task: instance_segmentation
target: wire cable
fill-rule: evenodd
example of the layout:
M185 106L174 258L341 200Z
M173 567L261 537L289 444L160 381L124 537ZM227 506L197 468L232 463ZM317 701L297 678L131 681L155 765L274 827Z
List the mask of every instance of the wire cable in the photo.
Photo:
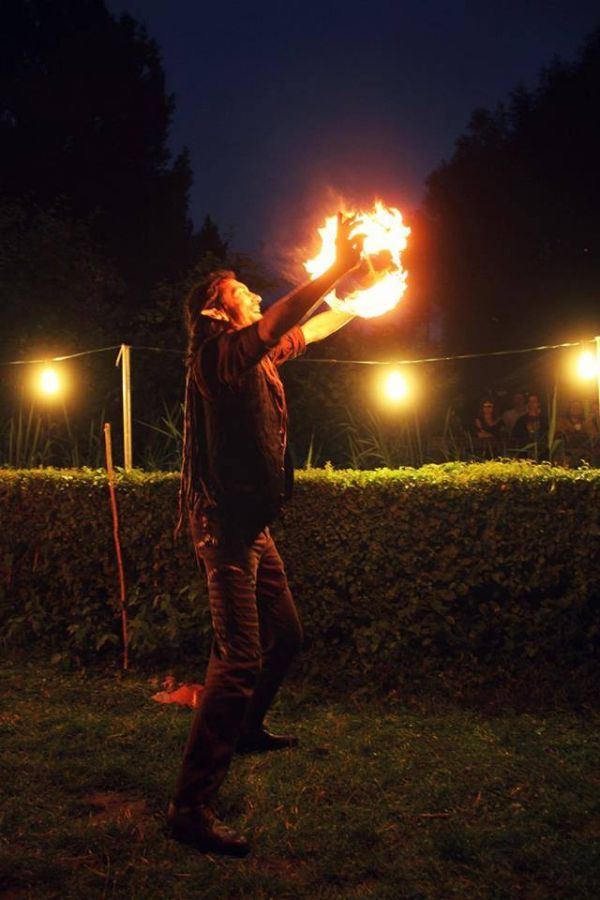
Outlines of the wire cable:
M89 350L81 351L76 353L60 356L29 360L17 360L0 362L0 365L19 365L42 364L52 362L57 362L75 358L119 349L123 345L112 345L112 346Z
M339 359L331 358L299 357L293 361L305 363L371 365L387 366L394 365L411 365L500 356L521 354L567 348L593 343L595 338L590 339L517 349L473 353L414 359L384 360ZM41 364L51 362L58 362L88 355L117 350L121 349L123 345L119 344L96 349L81 351L76 353L60 356L29 360L16 360L0 362L0 365L18 365ZM173 348L157 347L141 345L130 345L130 350L178 354L183 356L186 351Z
M389 360L362 360L303 357L299 357L293 360L297 362L334 363L341 364L345 363L363 365L413 365L417 364L481 358L486 357L510 355L565 348L593 342L593 339L579 341L511 350L493 351L446 356L411 359Z

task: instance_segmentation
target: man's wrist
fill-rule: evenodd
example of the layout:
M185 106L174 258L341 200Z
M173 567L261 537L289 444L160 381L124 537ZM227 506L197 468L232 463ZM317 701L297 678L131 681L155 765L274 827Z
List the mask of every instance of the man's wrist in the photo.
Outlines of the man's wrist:
M340 263L336 260L330 267L327 272L332 283L335 283L351 271L351 268L345 265Z

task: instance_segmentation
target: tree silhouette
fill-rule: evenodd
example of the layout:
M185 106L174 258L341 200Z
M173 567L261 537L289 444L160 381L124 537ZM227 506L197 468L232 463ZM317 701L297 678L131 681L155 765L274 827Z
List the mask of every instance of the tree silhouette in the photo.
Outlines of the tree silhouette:
M156 283L179 277L192 261L192 228L188 216L188 194L192 178L188 158L185 151L172 161L167 142L175 101L165 91L164 75L157 46L131 17L112 18L102 0L6 0L0 40L0 203L27 209L30 215L46 214L85 224L91 242L125 287L115 317L123 341ZM30 266L42 265L39 259L30 259Z
M479 108L472 115L467 132L458 139L453 157L430 174L425 206L429 221L428 282L432 300L442 308L447 344L455 351L525 346L532 342L586 338L600 331L600 305L597 298L600 281L600 184L597 173L600 150L600 29L590 36L573 64L555 60L542 73L536 88L530 91L520 86L493 112Z
M227 257L229 245L229 241L221 237L219 229L217 225L208 214L204 220L202 227L194 238L194 252L195 257L201 257L207 254L211 254L217 260L224 262Z
M48 211L32 213L18 204L0 205L0 295L3 300L3 327L0 342L0 360L70 353L82 349L82 337L93 346L103 342L113 314L111 301L123 294L123 285L116 272L99 253L84 223Z

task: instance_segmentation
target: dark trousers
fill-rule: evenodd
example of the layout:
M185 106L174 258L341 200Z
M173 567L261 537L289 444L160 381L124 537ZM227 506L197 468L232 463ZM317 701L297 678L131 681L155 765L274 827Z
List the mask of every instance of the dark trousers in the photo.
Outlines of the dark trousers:
M265 529L250 546L240 543L203 549L197 553L206 570L214 637L204 685L185 749L183 762L172 801L178 806L213 805L216 794L227 773L239 735L258 731L292 659L302 644L302 629L288 584L282 561L269 531Z

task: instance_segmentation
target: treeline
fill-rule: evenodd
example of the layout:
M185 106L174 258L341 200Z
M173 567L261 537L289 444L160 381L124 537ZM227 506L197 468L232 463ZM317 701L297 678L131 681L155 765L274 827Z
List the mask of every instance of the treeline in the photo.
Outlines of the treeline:
M49 356L123 342L184 348L180 303L189 285L202 273L217 266L233 268L259 291L274 285L258 261L235 253L210 216L195 230L188 209L193 176L186 148L173 155L168 142L176 100L166 90L159 48L131 16L113 17L102 0L5 0L0 38L0 295L2 306L0 360ZM596 299L600 277L600 182L595 174L600 151L600 33L590 35L574 63L553 61L532 89L518 88L494 110L476 110L452 157L429 176L424 208L409 218L414 233L407 259L411 289L402 309L381 323L357 323L331 339L336 355L390 358L396 354L426 355L434 341L450 352L508 348L587 337L600 331L600 307ZM137 370L135 426L157 415L164 397L169 425L174 425L181 392L182 366L159 359ZM320 378L306 367L298 392L322 410L325 400L339 408L351 398L349 376L340 372L322 388ZM100 375L90 368L87 378L98 398L94 414L101 416L104 402L118 406L119 386L113 371ZM468 375L481 392L495 390L505 375L483 365ZM443 398L444 409L465 389L453 374ZM309 411L300 427L304 455L314 435ZM0 403L4 419L15 391L3 378ZM503 381L506 390L523 389L518 371ZM441 316L442 336L422 325ZM289 374L292 396L299 375Z
M542 71L537 85L529 90L519 85L495 110L475 109L466 132L458 139L452 159L442 163L428 178L424 217L427 248L421 255L423 270L418 275L427 281L429 294L442 314L446 344L456 352L519 347L547 341L578 340L600 332L598 293L600 279L600 182L597 173L600 150L600 28L590 35L573 63L555 60Z
M0 290L1 305L0 360L43 358L122 342L184 348L181 308L182 295L200 273L217 265L235 265L262 279L250 259L234 255L209 216L197 231L190 218L189 199L193 176L186 148L173 155L168 142L176 100L167 92L159 48L142 26L127 14L115 19L102 0L8 0L4 3L0 36ZM112 367L90 366L76 375L87 396L86 414L70 410L69 431L82 438L90 420L112 406L118 423L119 384ZM144 370L144 383L136 385L136 419L146 420L160 408L160 396L168 397L171 408L181 392L182 368L175 356L167 367L163 358ZM27 418L29 399L23 395L23 410L16 407L22 386L17 376L5 367L0 391L3 437L20 429L17 417Z
M2 64L0 87L0 289L3 301L2 350L11 354L30 353L33 345L58 345L61 350L74 341L134 342L167 330L171 341L180 335L180 309L171 319L165 298L177 295L206 255L225 262L229 247L210 218L195 232L189 213L189 195L193 176L186 148L174 156L167 144L176 100L167 93L159 49L140 24L126 14L117 19L108 12L104 0L7 0L3 7L0 53Z

